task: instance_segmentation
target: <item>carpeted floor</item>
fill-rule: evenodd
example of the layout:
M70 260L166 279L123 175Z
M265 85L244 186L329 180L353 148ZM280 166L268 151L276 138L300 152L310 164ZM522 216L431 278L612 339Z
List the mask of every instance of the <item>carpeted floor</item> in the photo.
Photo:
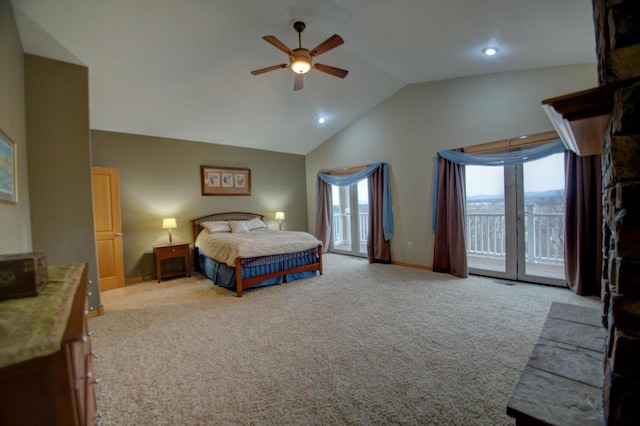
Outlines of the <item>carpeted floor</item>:
M393 265L369 265L366 260L331 254L325 256L325 275L288 284L246 291L242 299L198 276L159 283L147 282L101 294L106 314L91 319L96 374L102 380L96 391L103 425L203 425L226 424L276 425L289 424L342 424L497 425L514 423L505 413L507 401L535 343L552 301L599 307L598 299L577 297L568 290L528 284L504 285L493 279L474 277L466 279Z

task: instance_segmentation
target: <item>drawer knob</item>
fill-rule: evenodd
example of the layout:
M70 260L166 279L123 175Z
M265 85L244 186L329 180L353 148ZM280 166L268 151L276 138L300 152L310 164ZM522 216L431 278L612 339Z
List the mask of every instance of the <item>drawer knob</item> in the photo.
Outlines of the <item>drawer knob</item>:
M99 385L101 383L101 379L100 378L96 378L92 383L95 385Z

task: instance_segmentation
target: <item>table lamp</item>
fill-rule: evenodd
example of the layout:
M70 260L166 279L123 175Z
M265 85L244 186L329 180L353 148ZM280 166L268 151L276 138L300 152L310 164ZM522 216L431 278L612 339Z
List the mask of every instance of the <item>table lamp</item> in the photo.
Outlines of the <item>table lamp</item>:
M176 219L174 218L164 218L163 221L162 225L163 229L168 229L169 231L169 243L172 244L172 229L177 227Z
M281 225L283 220L285 220L285 213L280 211L279 211L275 213L275 221L276 219L279 223L279 230L283 229L281 227Z

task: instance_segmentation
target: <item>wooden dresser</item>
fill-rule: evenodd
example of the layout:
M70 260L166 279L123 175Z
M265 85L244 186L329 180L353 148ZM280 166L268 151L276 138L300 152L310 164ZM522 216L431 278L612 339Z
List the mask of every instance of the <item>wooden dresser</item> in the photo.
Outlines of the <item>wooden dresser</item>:
M52 266L48 268L49 282L38 296L0 301L0 425L93 425L99 423L96 413L94 385L97 381L93 375L90 333L88 329L87 268L86 264Z

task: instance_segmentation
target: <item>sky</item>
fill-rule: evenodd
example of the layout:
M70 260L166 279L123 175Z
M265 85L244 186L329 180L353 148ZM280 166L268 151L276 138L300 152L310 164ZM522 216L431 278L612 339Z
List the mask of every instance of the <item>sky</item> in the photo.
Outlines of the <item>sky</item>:
M530 192L536 192L564 188L564 154L560 153L547 157L543 159L525 163L524 166L524 179L525 193ZM488 195L501 194L504 190L504 186L503 167L470 166L466 166L466 182L467 196Z

